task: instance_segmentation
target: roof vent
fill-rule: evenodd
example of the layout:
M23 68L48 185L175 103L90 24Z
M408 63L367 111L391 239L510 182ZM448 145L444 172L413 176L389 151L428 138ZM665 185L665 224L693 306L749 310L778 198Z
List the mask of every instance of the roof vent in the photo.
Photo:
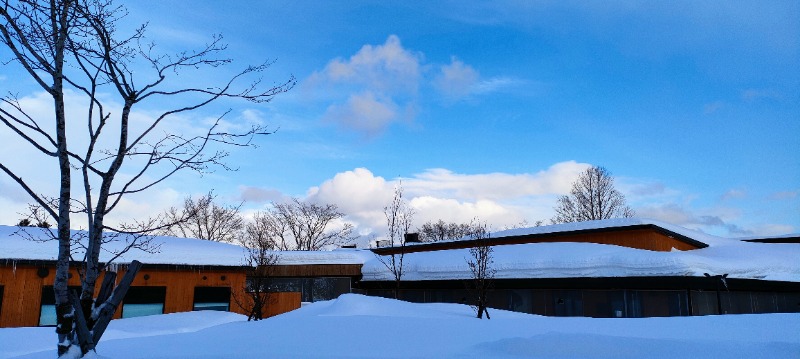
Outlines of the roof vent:
M421 242L419 238L419 233L406 233L404 236L405 242L408 243L419 243Z

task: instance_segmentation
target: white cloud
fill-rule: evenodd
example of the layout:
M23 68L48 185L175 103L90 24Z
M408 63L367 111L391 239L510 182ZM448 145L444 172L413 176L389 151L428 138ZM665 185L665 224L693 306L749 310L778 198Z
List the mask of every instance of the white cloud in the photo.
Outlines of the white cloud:
M401 120L413 120L415 112L417 94L421 79L420 63L422 55L404 48L396 35L390 35L383 45L365 45L347 60L340 58L331 60L322 71L313 73L305 83L306 88L326 87L325 92L329 94L345 94L327 107L323 119L338 125L342 128L361 133L368 137L373 137L382 133L394 122Z
M490 93L498 91L504 88L518 84L521 81L508 77L495 77L487 79L481 79L479 72L472 67L453 56L450 64L441 66L440 72L433 81L434 87L438 90L449 100L459 100L474 95L478 95Z
M385 92L404 91L416 91L419 84L420 72L420 55L404 48L396 35L390 35L383 45L365 45L355 54L347 60L339 58L330 61L322 72L313 74L315 78L321 77L332 82L357 83L366 86L371 89Z
M453 99L458 99L470 95L475 85L478 81L480 75L475 69L470 66L465 64L454 56L452 56L450 64L442 66L439 74L433 81L434 86L448 98Z
M734 199L741 199L746 197L747 195L746 191L737 189L731 189L724 193L720 198L724 201Z
M757 234L763 234L752 228L746 228L736 224L734 222L741 217L741 212L735 208L721 207L694 209L673 202L663 203L664 204L640 207L636 209L638 217L651 218L717 235L728 236L745 236Z
M468 222L475 218L485 221L496 229L526 221L532 223L538 220L546 220L552 216L552 207L556 196L567 192L572 181L589 165L569 161L556 164L545 170L532 174L516 174L496 173L468 175L455 173L445 169L433 169L407 178L385 179L364 168L339 173L319 186L310 189L307 196L309 200L325 203L336 203L361 232L381 236L385 225L383 209L392 197L395 186L402 182L406 199L416 212L414 226L439 219L455 222Z
M752 102L764 99L770 99L777 100L782 99L783 96L778 92L773 90L763 89L747 89L742 92L741 96L744 101L748 102Z
M483 94L498 91L504 88L520 84L522 81L513 78L507 77L494 77L487 79L483 80L475 84L472 89L473 93L478 94Z
M398 106L389 98L376 98L372 91L359 94L351 95L345 104L341 105L331 105L326 112L323 119L337 124L344 129L351 129L361 133L368 138L376 136L380 134L393 122L399 119Z
M397 35L390 35L383 45L364 45L358 52L346 59L336 58L330 61L322 70L314 72L302 85L304 93L309 94L321 93L325 101L330 101L322 118L326 121L336 124L342 128L360 133L369 138L379 135L394 123L399 121L412 122L417 112L418 92L421 85L431 83L447 100L457 100L474 95L490 93L520 82L509 77L496 77L482 80L478 71L454 56L449 64L439 66L439 73L431 80L424 80L423 74L425 67L423 54L403 47Z
M798 197L799 194L800 196L800 191L780 191L782 192L777 192L770 195L769 198L775 200L781 200L792 199Z
M462 198L505 200L526 196L556 194L563 194L568 192L577 176L591 165L588 164L566 161L555 164L545 170L532 174L516 174L500 173L478 174L457 174L445 169L431 169L404 181L404 186L412 193L435 193L440 196Z
M286 196L279 191L274 189L260 188L262 187L244 186L239 186L239 200L250 203L256 203L260 204L275 201L281 201L286 199Z
M704 105L704 114L708 115L716 112L724 107L725 107L725 103L721 101L714 101L716 102L709 103Z

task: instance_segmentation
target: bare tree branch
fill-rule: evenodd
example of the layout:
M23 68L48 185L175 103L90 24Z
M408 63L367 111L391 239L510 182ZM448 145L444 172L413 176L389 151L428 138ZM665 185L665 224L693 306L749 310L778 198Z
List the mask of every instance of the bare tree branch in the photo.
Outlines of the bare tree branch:
M594 166L584 171L573 184L570 195L565 195L558 198L558 204L555 208L556 214L551 220L552 223L561 223L576 222L635 216L634 212L626 203L624 195L614 188L614 180L609 171L602 167Z
M77 344L84 355L93 349L111 316L91 317L106 302L100 303L93 298L97 280L109 263L100 263L100 253L107 253L112 261L130 250L157 250L150 241L150 234L169 225L163 218L141 219L113 228L105 224L105 217L116 208L125 195L145 191L181 170L189 169L204 173L212 170L211 166L230 169L224 162L228 153L212 146L253 147L253 137L270 133L261 125L238 131L221 131L218 126L221 119L200 134L157 134L161 125L179 114L187 114L222 99L239 99L257 103L269 102L274 96L289 90L296 82L293 77L274 86L263 86L260 75L272 62L244 68L220 86L183 87L175 78L179 72L213 68L228 64L230 60L218 57L226 49L219 36L214 36L209 44L196 51L187 51L172 55L157 55L154 46L143 43L146 24L135 29L127 36L118 34L118 24L127 11L110 0L0 0L0 42L12 57L2 65L21 67L52 99L53 113L46 121L31 116L33 109L26 108L12 95L0 99L0 123L44 155L58 158L59 184L58 195L43 194L28 182L7 162L0 162L0 172L10 177L57 222L54 234L59 246L55 283L58 343L59 356ZM76 334L75 310L70 302L67 284L70 262L80 250L82 254L80 308L89 332L97 325L96 339ZM131 123L136 110L149 104L151 99L168 100L170 108L163 110L142 126L134 128ZM86 216L88 227L79 238L72 234L70 214L80 213ZM67 117L72 121L86 119L86 131L80 139L66 130ZM65 92L86 102L77 109L66 107ZM80 172L82 189L72 192L73 172ZM114 252L104 245L110 241L122 242ZM121 105L119 113L108 111Z

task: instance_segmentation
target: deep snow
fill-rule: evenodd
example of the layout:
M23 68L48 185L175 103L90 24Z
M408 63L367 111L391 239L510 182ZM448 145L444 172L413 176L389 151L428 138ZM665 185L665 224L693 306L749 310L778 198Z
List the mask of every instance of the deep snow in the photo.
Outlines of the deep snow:
M246 322L244 316L218 312L194 312L115 320L98 346L98 355L109 358L457 358L795 358L800 357L800 314L773 314L621 319L559 318L492 310L492 320L477 320L471 307L455 304L420 304L348 294L331 301L313 303L295 311L257 322ZM0 358L55 358L55 335L52 328L0 329Z
M497 278L620 277L625 276L701 276L705 273L716 274L728 274L730 278L744 278L800 282L800 244L779 244L752 243L734 239L717 237L655 220L630 218L625 218L516 229L493 233L492 238L525 234L546 233L652 224L708 244L707 248L685 251L658 252L611 245L587 243L539 243L495 246L493 256ZM135 258L146 264L205 265L236 266L243 265L244 249L236 245L193 239L156 236L155 241L162 244L159 253L128 252L116 261L125 264ZM465 259L469 257L468 249L410 253L404 257L404 280L431 280L472 278ZM391 281L394 275L368 250L340 249L332 251L279 251L279 264L288 265L311 264L363 264L362 272L364 281ZM18 227L0 226L0 260L13 261L17 259L54 260L57 256L57 246L53 243L34 242L12 234ZM122 243L114 242L104 245L104 249L112 249ZM42 229L28 228L33 235ZM104 252L101 257L109 255Z

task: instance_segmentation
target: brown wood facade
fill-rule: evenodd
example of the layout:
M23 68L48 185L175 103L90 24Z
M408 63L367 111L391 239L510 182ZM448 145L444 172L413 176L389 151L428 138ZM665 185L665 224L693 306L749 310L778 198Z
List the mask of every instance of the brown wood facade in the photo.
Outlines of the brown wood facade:
M360 278L362 274L361 272L362 264L308 264L306 265L288 265L276 266L269 270L270 276L277 277L356 277ZM260 269L263 274L263 267Z
M673 232L668 231L656 226L647 225L632 226L536 234L512 236L486 239L489 246L537 243L567 242L578 243L589 243L614 245L654 251L689 250L707 247L707 245ZM385 247L373 249L375 253L382 255L398 254L402 251L406 253L471 248L476 245L475 240L461 240L457 241L438 242L410 245L403 247Z
M145 265L140 271L132 284L133 287L165 287L166 291L163 313L171 313L193 311L195 287L229 287L232 295L229 304L230 311L242 314L246 314L237 304L234 297L247 298L244 292L246 279L244 270L236 267L205 269L201 267L187 267L149 266ZM2 289L0 301L0 327L38 326L43 290L46 286L52 286L55 275L55 267L54 262L28 263L0 262L0 285ZM300 293L271 293L267 316L272 316L300 308ZM71 269L68 286L80 286L80 280L76 269ZM118 279L125 273L124 266L120 266ZM122 310L118 309L113 318L120 318Z

